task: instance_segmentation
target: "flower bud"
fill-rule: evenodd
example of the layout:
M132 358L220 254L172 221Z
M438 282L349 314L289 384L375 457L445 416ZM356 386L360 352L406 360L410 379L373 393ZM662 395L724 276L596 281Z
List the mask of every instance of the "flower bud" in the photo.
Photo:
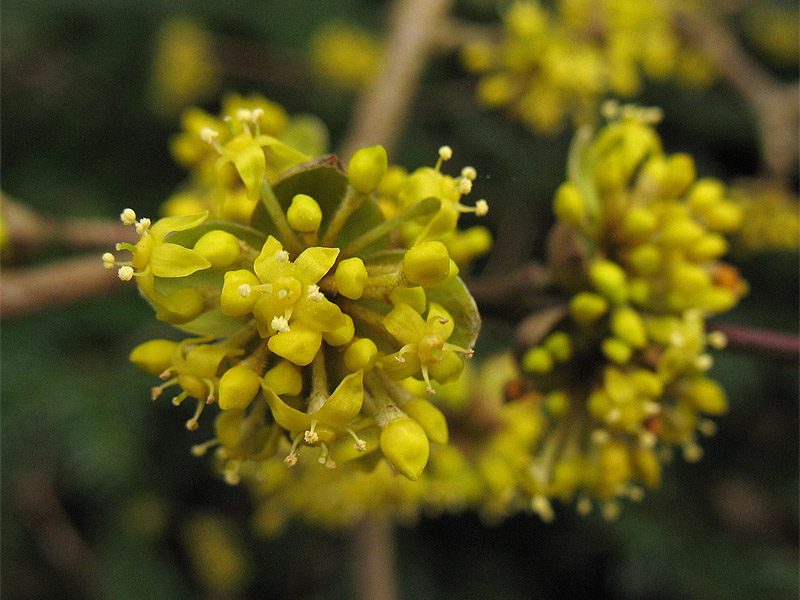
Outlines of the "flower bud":
M554 365L553 356L545 347L538 346L529 349L522 358L522 368L527 372L541 375L546 374L552 371Z
M287 219L291 227L297 231L306 233L316 231L319 229L322 218L322 212L320 206L312 197L305 194L297 194L293 198L290 206L287 211Z
M601 350L606 357L613 362L620 365L627 363L630 359L632 355L632 348L625 341L612 337L604 339L601 345Z
M659 488L661 480L661 464L657 454L652 448L638 448L633 453L633 457L634 468L638 478L644 485L651 489Z
M439 409L430 402L424 399L416 398L403 406L403 410L415 421L421 425L430 441L440 445L447 445L449 437L448 426L445 417Z
M240 248L238 238L232 234L222 230L213 230L208 232L198 239L194 246L194 250L208 260L211 264L212 268L219 269L223 269L229 266L240 257Z
M412 419L401 418L391 422L381 433L380 442L381 451L398 471L412 481L416 481L419 477L427 464L430 450L428 438L422 426Z
M589 276L595 288L607 298L616 304L623 304L627 299L626 275L624 271L617 263L606 260L598 260L591 265L589 269Z
M429 241L413 247L407 251L403 259L403 271L407 279L414 285L427 286L435 285L445 280L450 273L451 262L447 249L444 244L438 241Z
M334 278L338 292L347 298L354 300L358 300L362 295L368 279L368 274L363 262L359 257L353 257L341 261L336 270Z
M621 231L624 236L628 238L639 239L645 238L653 232L657 226L657 220L655 214L651 210L641 207L633 207L625 213L622 223Z
M324 332L322 335L325 342L332 346L341 346L350 342L354 335L355 331L353 319L346 313L343 313L345 323L340 327L332 331Z
M169 368L172 364L172 358L174 351L177 347L177 343L168 340L160 339L155 339L141 344L134 348L129 356L129 360L138 367L151 375L158 376Z
M570 407L570 400L568 395L562 390L558 390L550 393L545 397L545 404L550 415L557 418L566 415Z
M553 203L553 209L556 216L560 222L570 225L576 225L582 222L586 217L586 207L585 202L576 186L570 182L565 182L558 188Z
M722 182L718 180L710 178L704 178L695 182L688 195L687 200L690 207L695 211L702 214L706 214L708 210L722 200L725 193L725 188Z
M250 368L243 365L236 365L225 372L220 378L218 403L221 409L225 410L232 409L246 409L258 393L261 385L261 378Z
M740 206L730 201L725 201L719 203L710 209L705 217L705 222L707 227L712 230L727 233L733 232L741 225L743 213Z
M564 332L558 331L551 334L543 341L542 345L551 352L556 361L563 363L569 361L572 356L573 349L571 340L568 334Z
M290 362L283 360L266 372L263 378L264 384L270 388L276 395L297 395L302 392L303 382L301 373L299 368Z
M361 338L351 344L345 352L343 358L345 365L350 371L354 372L360 369L368 370L373 367L378 354L378 349L374 342L368 338Z
M242 286L252 286L259 285L260 281L253 272L242 268L241 270L229 271L224 274L224 278L223 285L220 297L220 309L223 314L234 317L243 316L249 314L252 310L261 295L257 293L250 293L243 296L241 292Z
M158 306L156 317L161 320L176 325L183 324L193 320L202 313L205 308L205 300L201 293L195 288L189 287L174 291L167 296L167 301L163 304Z
M243 410L232 409L227 411L221 412L216 418L214 424L215 435L221 446L229 450L237 450L240 443L242 434L242 423L245 415Z
M588 325L593 323L603 316L608 309L608 303L606 299L597 294L586 292L582 292L575 295L571 300L569 309L571 315L575 321L582 325Z
M658 247L652 244L642 244L634 249L629 256L629 260L632 267L639 275L651 275L655 273L661 265L662 254Z
M663 193L669 198L676 198L680 197L694 180L696 175L694 161L690 155L683 153L676 153L668 158L666 165L667 168L662 188Z
M727 399L725 393L719 384L713 380L703 377L698 377L691 380L686 387L685 392L685 397L689 399L701 412L713 415L719 415L723 414L727 411L728 405Z
M386 150L380 145L359 149L349 161L347 173L350 183L355 190L364 194L369 194L379 186L388 169L388 160Z
M641 349L647 344L647 338L644 323L640 315L635 309L624 307L616 310L611 317L610 325L611 329L615 336L626 342L635 348Z

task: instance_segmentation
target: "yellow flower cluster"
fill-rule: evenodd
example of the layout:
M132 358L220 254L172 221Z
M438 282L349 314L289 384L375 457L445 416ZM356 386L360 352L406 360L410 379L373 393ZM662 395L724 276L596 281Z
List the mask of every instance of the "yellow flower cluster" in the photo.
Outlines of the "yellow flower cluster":
M662 460L672 446L680 446L687 461L701 458L698 434L712 433L715 424L705 417L723 414L728 405L721 387L706 374L713 360L706 350L724 345L723 335L705 332L705 317L731 308L747 288L734 268L718 261L728 248L723 233L732 233L741 225L741 207L727 198L724 186L714 179L696 179L692 158L684 154L665 155L652 124L653 110L611 106L608 112L617 115L594 136L579 133L572 155L568 180L555 195L554 209L560 224L553 236L571 240L577 255L567 257L554 252L550 262L556 281L573 295L551 329L523 353L521 363L531 387L543 394L544 426L532 470L531 492L541 514L549 515L548 498L577 499L581 510L591 507L590 498L602 501L605 515L615 516L622 497L639 498L642 487L658 487Z
M169 388L177 388L174 405L194 397L197 407L186 425L193 431L206 405L216 404L221 410L214 423L215 438L193 449L198 455L215 445L227 481L237 483L242 464L278 459L292 467L312 448L315 460L331 469L348 462L364 464L382 461L387 472L418 480L428 462L431 444L446 445L449 434L444 416L433 403L399 385L402 379L419 378L430 395L434 384L458 381L477 335L481 319L444 244L430 235L406 246L388 235L406 222L417 221L424 226L455 214L435 231L444 236L456 228L457 214L451 198L438 191L410 201L389 220L379 210L376 191L388 170L387 154L381 146L360 149L345 169L333 155L302 163L306 156L261 128L266 109L239 109L226 136L207 124L197 134L218 155L215 159L197 151L195 164L211 163L212 187L223 205L230 189L240 189L254 204L245 224L209 216L209 212L167 217L153 223L127 208L120 217L141 236L137 244L119 244L117 249L132 253L129 262L108 253L102 257L107 268L117 267L122 280L135 280L160 319L196 336L180 341L152 340L135 347L130 358L138 367L165 381L151 390L154 400Z
M462 50L462 62L470 72L481 75L477 90L479 102L490 109L505 109L536 132L548 134L560 131L569 117L580 123L593 119L599 101L608 95L630 98L638 94L642 86L642 73L655 81L675 78L687 84L702 87L712 83L714 74L710 61L698 50L685 44L676 31L672 4L651 0L557 0L551 9L533 0L519 0L512 3L503 16L503 33L499 42L485 40L469 43Z
M742 182L731 188L731 197L741 208L743 214L742 225L733 239L734 249L738 252L753 252L773 250L783 250L796 251L800 243L800 209L797 196L790 193L782 187L766 183L750 182Z
M383 54L383 50L378 38L354 25L339 21L335 21L327 24L313 34L310 45L310 56L312 68L316 75L327 82L349 90L357 90L372 83L380 70Z

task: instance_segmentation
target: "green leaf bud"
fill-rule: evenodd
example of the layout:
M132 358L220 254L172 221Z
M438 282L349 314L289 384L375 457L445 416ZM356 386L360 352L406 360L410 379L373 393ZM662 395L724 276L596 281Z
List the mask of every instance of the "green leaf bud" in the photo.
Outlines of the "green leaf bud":
M318 231L322 218L322 212L320 206L312 197L305 194L297 194L293 198L291 203L287 211L287 219L291 227L296 231L305 233Z
M582 292L577 294L572 298L569 308L572 318L578 323L584 325L592 324L602 317L607 311L609 307L607 300L600 295L588 292Z
M360 369L368 370L373 367L378 355L378 349L374 342L368 338L361 338L351 344L345 352L343 358L345 365L350 371L354 372Z
M335 275L335 282L338 292L349 299L358 300L362 296L368 280L368 274L365 266L362 260L358 256L341 261L336 270Z
M388 159L386 151L382 146L378 145L360 149L353 155L348 164L347 174L351 185L356 190L364 194L369 194L379 186L388 169Z
M421 314L424 313L427 307L427 301L424 289L421 287L396 287L390 292L389 299L393 306L397 306L401 304L407 304L417 312Z
M612 315L610 323L611 331L619 338L633 347L640 349L644 347L647 343L647 337L644 322L640 314L634 309L627 307L617 309Z
M557 390L548 394L545 398L545 405L549 413L554 417L559 418L567 414L570 407L570 397L562 390Z
M381 433L380 440L380 446L383 453L386 457L398 471L412 481L416 481L419 477L427 464L430 450L428 438L422 426L412 419L401 418L391 422Z
M350 342L354 335L355 331L353 319L346 313L343 313L345 323L340 327L332 331L324 332L322 335L325 342L332 346L341 346Z
M255 371L245 365L237 365L224 372L220 379L218 402L221 409L225 410L234 409L246 409L261 389L261 379Z
M252 272L242 268L241 270L229 271L224 274L223 286L220 297L220 310L224 315L236 317L246 315L250 313L258 300L260 295L247 292L243 296L242 291L260 284L258 277Z
M198 239L194 246L194 250L208 260L214 269L223 269L234 263L240 257L240 250L239 241L237 237L230 233L222 230L213 230L208 232Z
M446 246L438 241L429 241L413 247L407 251L402 262L404 275L413 285L431 286L444 281L450 273L451 261Z
M549 350L557 362L568 362L572 356L573 350L571 338L566 332L557 331L551 334L543 341L542 345Z
M553 356L550 351L545 348L540 346L536 346L527 350L522 359L522 368L527 372L542 375L551 372L554 366Z
M630 359L633 351L630 345L624 341L613 337L605 338L601 345L601 350L606 357L613 362L620 365L627 363Z
M174 351L177 347L177 343L172 341L161 339L155 339L143 343L135 347L129 356L129 360L138 367L151 375L158 376L169 368L172 364L172 358Z
M416 398L403 406L403 411L407 413L411 418L421 425L430 441L440 445L444 445L448 444L449 434L447 422L445 417L439 409L430 402L424 399Z
M591 265L589 269L589 276L595 288L607 298L616 304L623 304L627 299L627 295L626 276L624 271L617 263L606 260L598 260Z
M728 405L727 399L725 393L720 385L714 380L704 377L696 377L689 381L684 390L685 397L699 410L704 413L714 415L719 415L723 414L727 411Z
M576 186L570 182L563 182L557 191L553 203L553 209L557 219L563 223L570 225L577 225L584 221L586 217L586 206L585 202Z
M288 361L282 360L275 366L267 371L263 378L265 385L269 387L276 395L297 395L302 392L303 382L301 373L299 368Z

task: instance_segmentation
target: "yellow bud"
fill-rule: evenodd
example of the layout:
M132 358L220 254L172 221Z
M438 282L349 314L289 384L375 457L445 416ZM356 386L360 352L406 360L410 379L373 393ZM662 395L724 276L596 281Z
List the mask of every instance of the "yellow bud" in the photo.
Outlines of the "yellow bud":
M652 275L660 268L662 255L660 250L653 244L642 244L634 249L629 256L629 260L632 267L638 274L645 275Z
M554 332L547 337L543 342L542 345L550 351L557 362L568 362L572 356L573 349L571 339L567 333L563 332Z
M215 435L221 446L229 450L236 450L240 443L242 432L242 425L244 414L243 410L232 409L227 411L221 412L216 418L214 424Z
M694 160L690 155L683 153L678 153L668 157L666 165L667 169L663 183L662 192L669 198L678 198L683 194L695 179L695 171Z
M606 299L597 294L586 292L582 292L575 295L571 300L569 309L571 315L576 322L583 325L588 325L594 323L605 314L608 309L608 303Z
M322 218L322 212L320 206L312 197L305 194L297 194L293 198L291 203L287 211L287 219L291 227L297 231L302 232L313 232L319 229Z
M303 382L301 373L299 368L288 361L282 360L275 366L267 371L263 378L265 385L278 395L297 395L302 392Z
M581 462L576 459L563 459L557 462L553 470L552 480L547 493L567 501L575 492L581 483L582 475Z
M417 312L421 314L424 313L427 307L427 301L424 289L421 287L395 287L390 293L389 299L393 306L397 306L401 304L407 304Z
M552 371L554 365L553 356L549 350L541 346L537 346L529 349L524 355L522 359L522 368L527 372L542 375L546 374Z
M388 196L396 196L405 183L409 173L402 167L393 165L388 167L386 174L378 187L378 191L381 195Z
M650 285L646 280L639 278L630 280L629 285L629 295L631 302L639 306L645 306L648 302L650 298Z
M598 260L591 265L589 269L589 276L595 288L607 298L616 304L623 304L627 299L627 295L626 276L624 271L617 263L607 260Z
M343 358L345 365L350 371L354 372L360 369L369 370L374 366L378 353L375 343L370 338L361 338L350 345L345 352Z
M663 389L663 383L660 377L654 372L642 369L638 369L630 374L630 381L636 392L652 399L656 399L661 396Z
M347 172L348 178L353 188L364 194L369 194L379 186L388 169L388 160L386 150L380 145L359 149L349 161Z
M705 217L705 222L707 227L712 230L727 233L733 232L739 228L741 224L743 214L740 206L730 201L724 201L717 204L710 209Z
M156 317L160 320L176 325L187 323L200 315L205 310L205 300L202 294L195 288L190 287L177 290L167 296L167 301L163 304L158 306Z
M714 415L719 415L723 414L727 411L728 405L727 399L725 393L719 384L713 380L705 377L696 377L689 381L684 390L685 397L699 410L704 413Z
M665 245L674 246L682 248L689 246L701 238L704 233L703 227L689 218L680 218L669 223L662 229L661 236L662 241Z
M227 267L234 263L240 256L240 248L238 238L232 234L222 230L213 230L208 232L198 239L194 246L194 250L208 260L211 264L212 268L218 269L222 269Z
M701 262L717 259L726 253L728 249L728 242L719 234L710 233L703 236L687 249L687 255L693 260Z
M349 299L356 300L362 297L368 278L368 274L365 266L363 262L360 258L354 257L341 261L336 270L335 275L335 282L338 292Z
M646 332L644 322L638 312L631 308L624 307L616 310L611 317L610 325L611 329L615 336L626 342L635 348L643 348L647 342Z
M610 337L603 340L601 347L602 352L608 359L617 364L621 365L626 363L630 360L633 351L630 345L624 341L614 337Z
M688 195L687 200L690 207L695 211L702 214L706 214L708 210L722 200L725 193L725 186L718 180L709 178L705 178L697 181L692 187Z
M413 247L407 251L403 259L403 271L407 279L413 284L423 286L432 286L445 280L450 273L451 262L447 249L443 243L436 241L429 241Z
M259 298L260 294L247 292L244 296L242 293L242 286L247 286L249 287L261 284L257 276L252 272L242 268L241 270L229 271L224 274L224 278L223 285L220 297L220 309L223 314L236 317L249 314L252 310Z
M244 365L236 365L225 372L220 379L218 401L220 408L224 410L233 409L246 409L258 393L261 385L261 379L256 372Z
M402 409L413 419L422 426L429 440L440 445L447 445L449 437L448 426L445 417L439 409L430 402L420 398L409 401Z
M708 288L711 284L711 278L706 270L702 267L692 263L682 262L675 265L671 273L671 280L676 289L687 294L695 294Z
M430 450L428 438L422 426L412 419L401 418L391 422L381 433L380 440L381 451L398 471L412 481L416 481L419 477L427 464Z
M570 182L561 183L553 202L553 209L555 214L559 221L569 225L579 225L586 217L586 206L585 202L576 186Z
M718 286L714 286L708 288L703 295L703 304L709 311L717 313L726 311L735 306L738 300L738 295L726 287Z
M473 256L479 256L488 252L491 248L493 243L493 239L491 234L487 228L483 226L474 226L464 231L464 240L468 249Z
M341 346L348 343L353 337L355 332L353 319L348 314L343 313L345 323L337 329L327 332L323 332L323 338L330 346Z
M464 369L464 362L458 354L450 350L443 350L440 361L434 364L428 366L429 373L432 378L439 383L445 385L457 381Z
M567 414L570 407L570 398L565 392L561 390L550 392L545 398L545 404L549 413L554 417L559 418Z
M599 497L604 498L614 496L618 490L619 486L631 477L631 462L628 449L625 444L618 442L611 442L603 447L600 451L598 459L598 470L597 493Z
M659 488L661 480L661 464L657 454L652 448L638 448L633 453L633 458L634 466L638 479L646 486L651 489Z
M611 408L611 402L607 395L602 390L597 390L592 392L587 399L587 406L590 413L596 420L603 420Z
M621 233L627 238L638 239L642 239L650 235L657 228L657 220L655 215L651 210L641 207L632 207L624 215L621 227Z
M134 348L129 356L129 360L138 367L151 375L158 376L169 368L172 363L172 355L177 347L177 343L167 340L161 339L155 339L141 344Z

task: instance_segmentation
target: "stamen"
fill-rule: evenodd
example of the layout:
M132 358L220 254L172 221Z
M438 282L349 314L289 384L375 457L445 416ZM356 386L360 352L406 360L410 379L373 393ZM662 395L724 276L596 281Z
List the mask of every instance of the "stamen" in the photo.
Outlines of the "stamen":
M238 120L244 123L245 122L251 121L252 117L252 111L245 109L238 109L236 116Z
M449 319L443 317L438 319L439 323L443 325L447 324L449 321Z
M294 466L297 462L297 457L296 453L297 447L300 441L303 437L303 434L298 434L294 439L289 453L283 461L290 467Z
M655 447L657 440L657 436L653 433L649 431L645 430L639 434L639 442L642 447L647 449L651 449Z
M226 482L230 485L237 485L241 479L239 473L241 466L241 461L237 460L231 460L226 466L224 472L224 478Z
M102 255L102 259L104 264L104 269L113 269L116 265L116 258L111 252L107 252Z
M472 182L468 179L464 178L459 181L459 193L463 195L469 194L472 189Z
M354 447L360 454L366 450L366 442L358 437L356 433L350 428L345 428L345 430L355 441Z
M124 225L133 225L136 220L136 212L129 208L125 208L120 215L120 219Z
M697 368L703 371L709 370L713 365L713 357L708 354L700 354L695 360L695 364Z
M272 329L279 333L286 333L290 331L290 327L288 321L285 317L279 316L275 316L272 320L270 325Z
M218 444L218 440L215 438L203 443L195 445L191 447L191 453L195 456L199 457L205 455L208 449Z
M118 276L120 280L125 281L129 281L133 279L134 273L134 269L129 266L121 266L118 272Z
M402 356L398 354L394 358L398 364L402 364L406 362L406 359Z
M312 445L316 444L320 440L318 435L315 431L315 429L317 422L312 420L311 429L304 432L304 440L307 444Z
M636 502L640 502L644 497L644 491L641 487L634 485L629 485L626 490L626 494L632 501Z
M241 284L238 288L238 292L240 297L244 298L248 298L250 296L251 292L251 286L248 284Z
M608 442L610 437L607 431L600 429L594 429L590 435L591 440L594 444L599 445L603 445Z
M264 111L260 108L255 108L251 113L251 121L255 124L262 119L264 115Z
M468 180L473 181L477 178L477 172L473 167L469 166L465 166L461 172L461 176Z
M451 147L445 145L439 148L438 153L441 160L446 161L451 159L453 154Z
M608 521L615 521L619 516L621 511L621 507L619 503L614 501L609 501L604 503L601 509L601 513L604 519Z
M707 334L706 338L708 345L715 349L719 350L725 348L727 344L728 340L726 335L721 331L712 331Z
M550 502L543 494L536 494L531 501L531 509L545 522L550 522L554 519L555 515Z
M197 406L194 414L192 418L188 420L185 425L188 430L192 431L197 430L199 426L198 419L204 408L205 404L202 400L198 400Z
M703 454L703 450L697 443L693 442L689 442L683 446L683 450L682 453L685 460L692 463L698 461L702 458Z
M171 368L170 370L169 368L164 371L158 376L161 380L168 380L171 374Z
M591 512L592 508L592 503L590 499L585 497L581 497L576 504L576 509L579 514L583 516L587 515Z
M702 435L707 436L711 436L715 435L718 429L717 425L715 422L708 419L700 419L697 424L697 429Z
M318 459L318 463L328 466L328 462L333 464L333 468L335 468L335 464L331 459L329 462L329 450L327 445L323 441L321 444L321 453Z
M277 252L275 256L275 260L280 263L284 263L289 261L290 257L289 252L285 250L281 250Z
M151 224L151 220L148 218L141 218L135 225L136 234L143 235L145 231L149 228Z
M309 299L315 302L322 302L325 298L324 294L321 293L319 286L315 284L310 284L312 285L308 285L307 291L307 295Z
M219 132L209 127L205 127L200 130L199 134L200 140L212 146L216 140L219 136Z
M481 199L476 202L475 209L475 215L479 217L485 216L488 212L489 208L487 201L485 199Z
M230 133L233 137L237 136L238 134L233 123L233 119L230 115L226 115L223 119Z
M208 404L212 404L216 399L214 393L214 381L208 378L203 378L202 380L207 386L209 392L205 401L207 405Z
M432 388L429 376L428 369L427 365L421 365L421 370L423 377L426 384L426 390L429 395L435 395L436 391Z
M173 405L178 406L180 405L183 400L187 397L188 397L188 393L187 391L183 391L177 396L173 398L172 403Z

